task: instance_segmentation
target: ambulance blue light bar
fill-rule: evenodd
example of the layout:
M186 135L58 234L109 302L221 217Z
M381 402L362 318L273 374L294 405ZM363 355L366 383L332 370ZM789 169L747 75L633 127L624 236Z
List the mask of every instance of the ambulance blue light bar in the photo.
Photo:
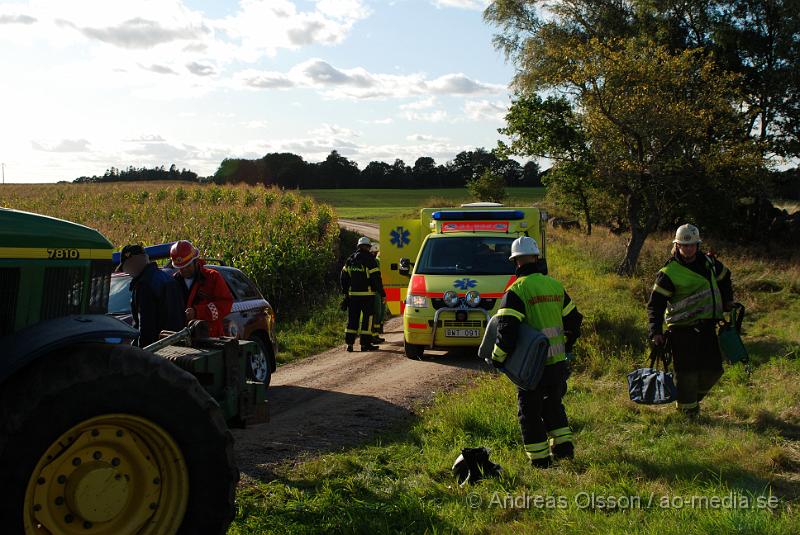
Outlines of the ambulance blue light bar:
M518 210L488 210L484 211L437 211L432 214L433 220L444 221L493 220L521 220L525 218L524 212Z

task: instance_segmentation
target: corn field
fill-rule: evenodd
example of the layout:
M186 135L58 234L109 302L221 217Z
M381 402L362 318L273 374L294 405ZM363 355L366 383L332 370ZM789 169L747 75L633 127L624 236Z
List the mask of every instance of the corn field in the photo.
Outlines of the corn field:
M332 285L329 275L337 260L339 232L335 211L328 205L315 203L311 198L272 188L241 186L212 186L166 183L122 184L103 184L6 185L0 188L0 206L47 215L79 223L100 230L118 249L129 242L149 245L182 239L192 240L204 257L219 259L244 271L253 279L276 310L289 317L296 317L298 311L307 310L320 302Z

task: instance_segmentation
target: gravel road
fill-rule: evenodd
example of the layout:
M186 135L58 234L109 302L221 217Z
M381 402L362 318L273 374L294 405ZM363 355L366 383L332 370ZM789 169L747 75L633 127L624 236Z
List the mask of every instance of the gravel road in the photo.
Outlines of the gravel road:
M255 480L270 480L276 464L363 443L383 431L411 419L419 408L429 404L436 393L450 390L466 383L487 368L473 353L432 351L426 353L423 361L411 360L404 356L402 345L402 318L393 318L386 324L384 336L387 340L377 352L362 352L346 352L344 345L306 359L280 367L275 374L267 395L270 405L270 422L242 430L234 430L237 455L244 485Z

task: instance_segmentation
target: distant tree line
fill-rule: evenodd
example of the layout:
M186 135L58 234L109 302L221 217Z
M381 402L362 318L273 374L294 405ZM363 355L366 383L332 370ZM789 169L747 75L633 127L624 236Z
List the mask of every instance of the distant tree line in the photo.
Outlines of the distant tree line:
M96 183L130 181L163 181L167 180L197 182L199 177L195 172L185 169L178 170L174 163L167 170L164 165L151 168L137 168L130 166L126 169L119 169L115 167L109 167L102 176L83 176L74 180L75 183Z
M417 158L413 165L409 165L399 158L392 163L372 161L362 169L353 161L333 150L324 161L316 163L306 162L301 156L291 153L269 153L258 159L229 158L224 160L211 179L218 184L232 183L259 184L295 189L356 188L434 188L465 187L468 182L479 177L487 171L502 178L506 186L541 186L541 172L536 162L531 161L523 165L512 159L499 157L495 152L478 148L472 151L463 151L444 164L437 164L432 157L424 156Z

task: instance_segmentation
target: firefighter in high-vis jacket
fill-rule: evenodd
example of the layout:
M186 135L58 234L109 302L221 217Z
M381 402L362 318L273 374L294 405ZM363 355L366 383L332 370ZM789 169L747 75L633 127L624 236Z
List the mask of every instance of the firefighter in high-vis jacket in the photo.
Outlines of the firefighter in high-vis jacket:
M383 326L385 318L385 306L386 298L378 293L376 293L374 301L374 317L372 327L373 339L373 343L377 344L384 343L385 339L380 336L383 332ZM374 257L378 268L380 269L379 249L376 243L372 243L370 252Z
M691 418L699 415L699 403L707 394L723 373L721 352L716 332L716 325L723 317L723 311L730 311L733 304L733 292L730 272L722 263L700 251L701 238L698 228L689 223L678 227L673 243L672 256L659 271L647 306L649 322L649 335L654 345L659 346L669 341L672 350L677 392L677 409ZM666 336L662 331L663 322L668 326Z
M520 324L524 322L543 333L549 340L550 345L541 381L534 390L518 389L518 416L526 453L534 467L546 468L559 458L572 458L574 454L573 436L562 399L566 392L569 367L566 354L572 351L572 347L579 336L582 316L559 282L544 274L539 259L540 252L536 241L526 236L516 239L512 244L510 260L515 261L517 279L508 289L502 300L497 314L499 318L496 344L493 350L492 361L498 367L515 348Z
M348 321L345 333L345 339L347 346L347 351L352 351L356 336L360 336L361 351L371 351L379 349L373 342L372 319L373 321L375 294L385 298L385 292L382 285L379 268L374 257L370 252L371 243L368 237L361 237L358 241L358 250L348 257L341 272L340 279L341 289L344 295L343 307L348 309Z

